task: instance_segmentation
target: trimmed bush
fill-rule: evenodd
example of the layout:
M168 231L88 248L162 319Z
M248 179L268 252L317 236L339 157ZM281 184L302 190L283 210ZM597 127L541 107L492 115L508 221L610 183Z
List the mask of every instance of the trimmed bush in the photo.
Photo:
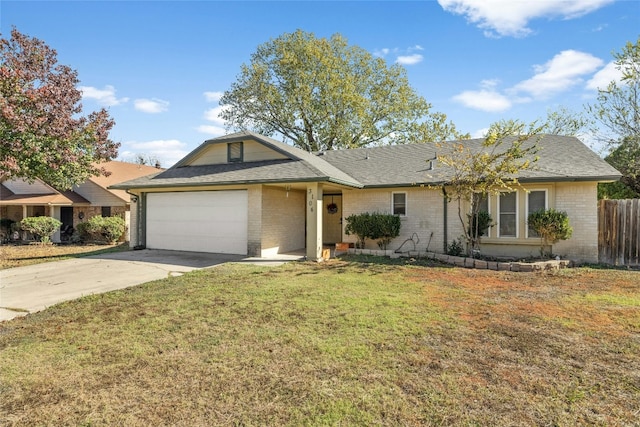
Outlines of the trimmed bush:
M125 231L125 221L119 217L109 217L95 216L83 223L78 224L76 228L80 235L81 239L85 240L112 243L116 242L122 235Z
M365 213L352 215L346 218L347 224L344 231L348 235L354 234L357 238L356 248L365 248L366 239L372 239L377 241L379 248L386 249L391 240L399 235L401 224L400 218L396 215L374 212L376 213Z
M541 246L540 253L543 258L545 255L544 248L550 244L554 244L561 240L565 240L571 237L573 230L569 223L569 219L567 213L563 211L558 211L554 209L542 209L531 213L528 217L528 225L541 237ZM551 253L546 254L550 257Z
M399 233L400 233L401 223L400 217L396 215L377 213L372 213L370 219L372 223L371 228L371 238L377 241L378 247L383 250L386 250L388 245L394 237L398 237Z
M366 239L370 237L371 233L371 222L370 220L371 214L367 213L360 214L353 214L346 218L347 223L345 228L345 232L348 236L352 234L356 236L357 240L356 244L356 248L364 248Z
M42 216L38 217L28 217L23 219L20 223L21 229L31 233L39 239L41 243L46 244L51 242L51 236L59 229L62 224L60 221L54 218L46 216Z

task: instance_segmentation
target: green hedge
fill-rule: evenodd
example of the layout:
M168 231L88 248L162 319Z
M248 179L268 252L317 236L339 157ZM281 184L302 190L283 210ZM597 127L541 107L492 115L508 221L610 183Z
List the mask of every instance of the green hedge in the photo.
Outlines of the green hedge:
M376 212L372 213L355 214L346 218L347 224L344 231L348 235L354 234L357 238L356 246L359 248L364 248L366 243L366 239L372 239L377 241L378 246L382 249L386 249L391 240L399 235L401 226L400 216Z
M58 220L54 218L46 216L42 216L38 217L28 217L23 219L20 223L21 229L31 233L38 237L42 243L46 243L50 242L51 237L60 227L62 223Z
M110 217L94 216L85 222L78 224L76 228L82 240L87 241L94 241L110 243L116 242L123 234L126 228L125 221L119 217Z

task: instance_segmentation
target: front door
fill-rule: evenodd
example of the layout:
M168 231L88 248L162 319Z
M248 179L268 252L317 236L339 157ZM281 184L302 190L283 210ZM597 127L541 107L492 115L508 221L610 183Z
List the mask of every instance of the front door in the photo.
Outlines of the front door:
M71 207L61 207L61 212L60 217L61 223L62 221L61 229L64 229L68 227L73 227L73 208Z
M342 194L334 195L328 194L323 196L323 211L322 215L323 219L323 244L334 244L342 241Z

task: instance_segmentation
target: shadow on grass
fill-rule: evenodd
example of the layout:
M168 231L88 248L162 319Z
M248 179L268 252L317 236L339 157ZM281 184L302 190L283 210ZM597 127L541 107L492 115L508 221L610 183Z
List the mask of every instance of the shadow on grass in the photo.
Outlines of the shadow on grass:
M11 257L10 260L15 261L45 260L56 260L74 258L78 258L109 253L127 251L129 250L129 244L125 242L117 245L112 245L96 246L96 249L84 252L66 252L53 255L41 254L37 256L21 257ZM85 245L59 245L56 247L72 247L83 246Z

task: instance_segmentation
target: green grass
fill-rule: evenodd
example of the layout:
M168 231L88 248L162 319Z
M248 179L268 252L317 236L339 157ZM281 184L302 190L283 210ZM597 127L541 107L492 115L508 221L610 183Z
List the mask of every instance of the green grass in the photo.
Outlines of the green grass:
M48 310L0 324L0 424L5 425L413 425L632 425L637 422L640 398L640 327L637 310L610 310L603 306L640 290L637 272L609 272L581 269L561 274L502 273L421 265L398 265L373 263L361 258L323 263L292 263L275 269L230 264L54 306ZM588 321L595 314L607 316L608 325ZM563 313L566 325L555 320L554 312ZM608 298L584 298L592 294Z

